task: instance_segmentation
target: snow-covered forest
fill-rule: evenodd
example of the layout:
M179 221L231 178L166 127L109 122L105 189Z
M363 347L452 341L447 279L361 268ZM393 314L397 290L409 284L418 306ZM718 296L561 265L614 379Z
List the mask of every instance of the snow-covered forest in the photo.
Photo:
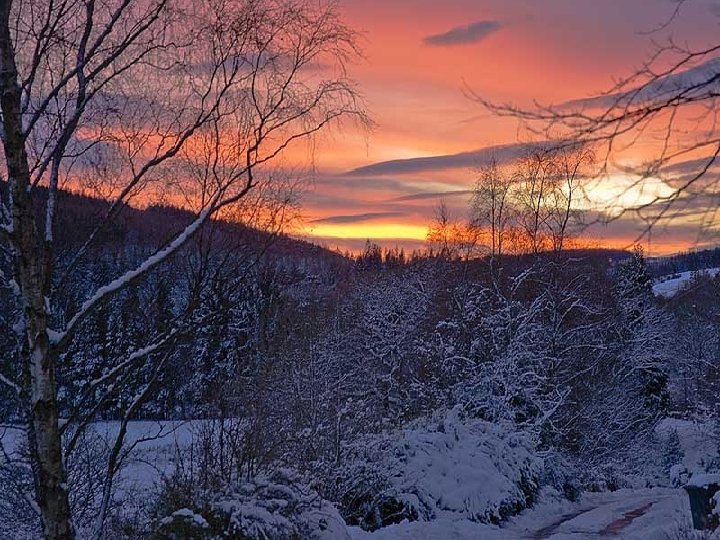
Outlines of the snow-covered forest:
M303 217L302 197L318 174L315 159L343 138L370 139L377 123L351 70L363 60L363 35L345 20L341 2L295 0L17 0L0 2L0 539L470 540L620 537L677 540L711 538L720 520L720 495L708 493L695 530L687 490L720 485L720 250L693 250L660 257L646 251L648 234L688 215L690 200L702 200L704 232L714 232L717 195L711 174L720 150L714 114L718 77L717 48L691 50L671 43L589 109L501 106L466 87L467 107L533 125L536 139L473 154L472 185L448 193L465 197L460 214L435 190L396 197L392 204L431 198L438 202L422 246L385 248L370 240L354 252L326 248L296 234ZM635 215L643 226L639 241L612 248L586 233ZM626 150L661 124L658 155L615 170L617 147ZM422 39L427 48L484 38L502 25L483 22ZM629 180L611 200L594 198L592 183L619 179ZM706 113L692 131L678 120L699 108ZM674 175L648 198L642 189L665 174ZM354 172L334 181L379 186ZM360 213L361 220L405 214L395 211ZM325 223L348 223L359 216L325 217Z
M653 295L653 266L639 249L634 252L577 249L490 258L383 250L371 244L354 259L284 237L272 237L233 223L209 223L199 236L135 286L103 302L85 322L71 346L57 359L58 409L66 447L70 502L78 537L91 537L103 515L103 537L161 537L342 538L404 522L427 522L467 528L466 538L502 533L506 520L535 506L540 525L590 493L674 485L679 465L697 472L715 471L715 406L719 373L714 361L720 345L720 282L714 273L699 272L664 296ZM192 216L187 212L159 207L141 211L127 208L68 280L53 314L59 320L87 300L87 292L154 253L158 242ZM22 426L23 402L7 387L2 393L3 456L0 521L7 536L36 537L39 524L31 497L33 480ZM69 222L85 222L105 210L102 201L64 194L57 202ZM2 346L6 358L17 348L20 330L3 317ZM78 243L68 223L56 236L64 252L72 253ZM10 286L3 288L3 314L14 314L19 307ZM2 377L20 381L19 365L8 364ZM681 531L687 514L664 524ZM176 332L172 342L162 343L170 328ZM177 323L190 310L192 318L181 327ZM701 443L692 438L696 430L705 433ZM440 527L432 538L445 537Z

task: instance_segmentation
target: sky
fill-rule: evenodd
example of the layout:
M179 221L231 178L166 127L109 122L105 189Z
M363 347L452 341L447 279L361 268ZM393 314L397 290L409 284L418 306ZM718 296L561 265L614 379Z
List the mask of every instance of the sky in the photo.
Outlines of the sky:
M370 131L342 128L320 140L313 157L315 180L303 198L304 236L328 246L357 250L370 238L388 246L421 247L439 200L444 200L459 217L466 213L474 166L482 156L506 152L529 139L516 120L493 116L468 97L468 90L494 101L528 107L534 103L555 104L590 97L610 88L616 78L630 74L653 51L653 42L669 37L695 47L711 43L720 23L720 2L716 0L689 0L671 26L658 30L678 6L674 0L406 0L340 0L348 24L360 31L364 58L350 67L351 76L357 81L375 125ZM650 236L650 250L659 254L698 245L698 233L686 222ZM617 247L631 244L643 226L624 220L588 232L587 243Z

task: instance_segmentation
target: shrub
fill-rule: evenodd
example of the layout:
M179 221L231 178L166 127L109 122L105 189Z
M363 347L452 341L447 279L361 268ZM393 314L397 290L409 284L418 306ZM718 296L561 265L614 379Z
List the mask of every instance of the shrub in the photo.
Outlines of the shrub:
M329 486L333 499L340 501L343 514L348 522L371 530L404 520L430 520L443 515L451 515L480 522L497 523L519 512L533 502L539 489L541 462L534 453L529 438L508 428L478 420L462 418L458 408L449 413L415 422L400 431L367 437L347 448L343 457L345 465L331 475Z
M229 538L247 540L341 540L350 538L344 521L333 505L322 498L305 483L300 475L285 469L278 469L268 474L262 474L249 481L240 482L196 508L182 508L159 520L156 529L156 537L161 538L177 539L184 538Z

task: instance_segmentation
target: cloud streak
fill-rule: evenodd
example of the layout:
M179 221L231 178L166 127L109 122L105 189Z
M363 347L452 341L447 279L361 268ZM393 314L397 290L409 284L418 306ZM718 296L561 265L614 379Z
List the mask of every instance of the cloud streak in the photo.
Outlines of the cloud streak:
M714 158L711 156L690 160L672 164L667 166L662 169L662 173L672 174L695 175L706 167L712 170L720 165L720 157Z
M495 146L473 151L453 154L386 161L365 166L355 169L347 173L348 176L379 176L391 174L407 174L456 169L466 169L476 167L487 163L492 159L499 165L507 165L534 149L546 147L551 143L545 142L538 143L523 143Z
M405 217L407 214L403 212L370 212L360 214L332 216L314 220L309 223L313 224L352 224L384 219Z
M454 191L438 192L425 192L407 195L395 198L390 202L404 202L437 199L448 197L452 197L467 196L472 194L473 190L452 190Z
M453 28L443 33L427 36L423 41L424 45L441 47L465 45L478 43L497 31L502 28L502 24L497 21L487 20L483 20L466 25Z
M665 101L670 101L681 95L683 100L690 100L703 96L709 92L717 92L720 88L720 57L715 57L687 69L677 71L651 81L644 85L626 91L568 101L562 104L561 108L573 110L591 108L623 108L633 106L642 106Z

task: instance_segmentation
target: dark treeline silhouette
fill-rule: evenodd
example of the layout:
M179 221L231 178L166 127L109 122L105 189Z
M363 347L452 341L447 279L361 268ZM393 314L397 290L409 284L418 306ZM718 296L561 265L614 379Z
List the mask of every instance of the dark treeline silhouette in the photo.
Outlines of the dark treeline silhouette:
M695 271L712 268L720 267L720 247L700 250L691 250L667 256L653 258L649 260L649 266L654 276L658 277L665 275L689 271Z

